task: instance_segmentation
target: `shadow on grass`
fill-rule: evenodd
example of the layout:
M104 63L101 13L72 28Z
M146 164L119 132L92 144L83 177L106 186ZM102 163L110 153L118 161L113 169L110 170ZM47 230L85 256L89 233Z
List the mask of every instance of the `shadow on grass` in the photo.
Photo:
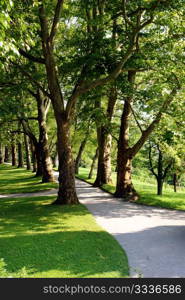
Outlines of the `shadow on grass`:
M117 277L121 276L126 276L128 271L124 264L122 250L114 246L114 242L106 232L76 231L66 231L65 230L58 232L29 235L1 238L1 249L0 254L4 259L7 264L7 270L10 272L17 272L24 267L25 267L28 273L29 277L43 277L41 276L47 277L53 274L55 278L57 272L59 277L92 277L96 276L101 277L106 277L106 273L112 273L113 278L117 272Z
M41 181L41 177L35 177L35 175L30 171L23 169L13 168L9 165L1 165L0 168L0 193L3 194L24 193L28 193L51 189L59 187L57 183L42 183Z
M27 232L32 232L32 234L43 231L47 230L51 232L56 229L56 225L60 225L60 229L64 229L64 220L70 217L80 217L90 213L81 205L68 207L66 206L55 206L50 204L55 200L56 197L46 196L41 197L27 198L22 197L20 198L7 198L1 200L0 209L0 227L1 231L0 236L12 235L16 234L17 235L25 234Z
M26 277L121 277L128 276L128 267L127 260L122 249L110 235L97 226L88 210L83 205L69 206L55 206L49 205L56 197L45 197L24 198L16 199L13 198L3 199L0 204L0 258L4 258L8 272L14 272L14 275L25 266L27 273Z

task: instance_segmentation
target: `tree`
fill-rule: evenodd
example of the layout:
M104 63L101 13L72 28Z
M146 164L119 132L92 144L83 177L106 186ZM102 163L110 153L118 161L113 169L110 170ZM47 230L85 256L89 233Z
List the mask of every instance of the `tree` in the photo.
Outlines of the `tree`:
M39 11L41 30L42 47L45 63L47 75L48 85L49 88L57 125L58 146L59 156L59 190L56 204L77 204L78 200L75 189L74 172L74 166L71 149L70 140L70 123L71 123L76 102L79 96L98 86L103 85L119 76L123 66L131 55L134 48L135 41L137 34L133 33L133 37L124 56L112 72L106 77L97 79L90 83L84 79L87 74L87 60L83 65L80 75L75 85L71 95L68 99L65 107L64 102L64 98L59 83L59 78L56 69L54 49L54 41L63 8L64 1L58 0L54 15L53 22L51 28L49 30L45 6L44 4L41 4ZM102 6L101 8L100 15L102 15Z
M162 195L163 185L165 179L168 174L169 171L172 166L173 162L173 160L171 157L167 162L165 167L165 155L162 150L159 144L153 145L150 142L149 151L149 157L150 169L152 173L156 178L157 182L157 195ZM154 154L157 155L156 165L154 165L153 161L154 153L152 156L152 150L153 148L155 152L158 152ZM154 170L156 169L157 171Z
M114 109L117 99L117 88L115 84L112 84L109 88L108 90L109 94L107 104L106 113L103 119L104 121L105 122L100 121L102 122L97 123L97 137L99 153L98 158L98 166L96 179L93 185L96 186L100 186L104 184L107 184L112 182L111 175L111 150L112 138L110 130L111 128L111 123L114 111ZM100 105L100 101L99 100L98 105Z
M81 1L70 1L58 0L55 5L49 1L29 2L18 2L18 14L22 23L11 12L13 32L12 40L16 40L16 44L20 54L40 68L33 68L31 73L25 74L34 84L38 88L51 99L57 126L57 144L59 159L59 192L55 204L79 204L75 189L74 166L70 136L73 123L76 106L80 98L84 97L94 89L114 84L115 80L124 73L129 72L129 79L132 72L139 71L130 63L135 62L135 55L140 45L139 41L141 36L151 36L145 42L149 44L152 34L158 30L152 26L148 27L155 19L157 15L160 19L161 12L168 12L168 1L161 0L151 1L115 1L109 5L107 0ZM142 134L142 138L132 148L131 158L127 156L130 150L125 152L127 157L124 161L126 168L130 168L130 161L137 153L152 130L159 121L163 111L177 92L174 86L171 96L165 101L152 124ZM122 135L126 137L124 129L127 125L123 119L120 133L118 156L123 162L122 141ZM121 162L118 168L117 196L124 194L122 186L124 180L121 171ZM39 75L41 70L43 75L45 67L47 84L45 89L40 83ZM117 44L112 53L108 54L114 39L112 39L112 29L114 29L114 34ZM129 116L131 108L129 104L125 107L124 116ZM107 137L107 128L100 135ZM163 25L158 24L159 28L164 31ZM128 102L131 97L127 94L126 98ZM173 0L169 3L175 5ZM32 27L26 25L32 23ZM103 155L99 154L100 160Z
M27 170L31 170L31 164L30 149L27 135L24 133L24 142L25 148L26 162Z
M176 36L177 40L171 30L167 38L164 32L164 28L161 27L160 19L162 14L164 19L164 10L169 8L169 14L172 18L171 10L175 8L174 3L169 3L169 7L167 5L162 8L163 3L160 4L158 8L162 12L158 14L150 7L151 17L150 21L152 24L149 28L142 31L138 35L136 52L129 60L126 66L129 70L127 80L128 84L124 83L125 91L122 92L124 96L124 103L119 136L117 162L117 180L115 196L120 197L124 199L134 201L140 197L133 186L131 178L132 162L133 159L139 151L155 128L158 126L163 114L177 96L181 87L182 79L183 78L179 72L178 66L182 63L175 67L171 62L171 57L176 55L176 44L181 34ZM129 138L129 123L132 115L140 131L140 138L131 145ZM134 15L138 15L137 21L133 17L133 13L128 10L126 14L127 23L131 23L137 28L141 21L139 18L140 7ZM141 125L134 110L142 111L146 119L153 118L153 121L145 125L145 129L143 129L143 120ZM167 17L165 23L166 28L171 27L176 21L173 17L170 21L169 25ZM162 49L166 50L169 40L171 49L170 53L163 52ZM178 27L178 31L182 32L182 28ZM143 7L144 11L150 8ZM169 64L167 69L166 66L167 60ZM156 100L156 108L154 102L152 100ZM150 71L152 68L153 76ZM164 84L168 81L169 85ZM161 71L163 78L160 76ZM155 37L156 32L158 38ZM141 74L142 72L147 74ZM140 83L138 79L140 77ZM140 96L142 100L139 100ZM160 31L160 40L159 38ZM182 47L181 52L182 55Z

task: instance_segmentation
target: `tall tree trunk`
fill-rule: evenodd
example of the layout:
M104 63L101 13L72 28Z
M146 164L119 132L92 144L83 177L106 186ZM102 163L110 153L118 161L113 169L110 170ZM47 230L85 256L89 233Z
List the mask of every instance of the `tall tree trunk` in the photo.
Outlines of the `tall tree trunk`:
M31 170L31 164L30 151L29 147L28 138L26 134L24 134L24 140L25 148L26 158L26 162L27 170Z
M37 169L37 164L36 157L35 148L32 140L30 138L30 143L31 155L32 167L33 165L32 169L33 167L33 173L36 173Z
M4 160L5 162L9 162L9 150L8 146L5 146L5 156Z
M85 148L87 142L88 136L88 135L87 133L85 137L82 141L80 145L79 149L75 162L75 174L79 174L79 168L81 160L82 154Z
M117 161L117 181L116 188L115 197L119 197L123 198L123 200L127 201L131 200L134 201L138 199L138 195L136 191L133 186L131 178L132 162L132 158L131 150L129 147L129 121L131 113L131 109L132 97L130 94L125 100L123 112L121 118L121 124L120 129L118 146ZM128 75L128 80L132 88L135 80L135 72L129 72Z
M138 195L132 183L131 175L132 165L132 159L130 158L126 155L124 156L122 155L119 157L120 152L118 151L119 152L118 157L118 166L117 179L117 183L115 195L116 197L120 197L124 199L125 201L134 200L134 201L138 199Z
M18 144L18 168L23 168L24 167L23 162L23 155L22 144L20 141Z
M49 102L48 98L44 97L43 93L39 90L38 89L37 98L38 115L39 131L39 144L40 152L42 163L42 182L53 182L55 181L53 171L52 161L50 155L49 151L48 138L47 131L46 118L49 107Z
M63 96L59 83L59 79L55 62L53 49L54 47L53 41L57 28L56 24L54 23L53 29L50 34L46 15L45 6L41 3L39 10L39 14L41 29L42 49L45 60L45 64L47 76L48 85L57 125L57 141L58 145L59 165L59 188L57 200L53 203L62 205L67 204L78 204L79 202L77 196L75 187L74 164L72 153L70 138L70 123L73 117L74 109L73 100L73 96L68 102L66 108L65 107ZM60 1L56 7L56 16L55 21L60 15L63 5L63 1Z
M162 177L158 177L157 180L157 195L162 195L163 188L163 184L164 182Z
M16 147L14 143L12 143L11 147L12 161L12 166L16 166L17 162L16 155Z
M2 144L0 142L0 164L4 163L4 159L3 148Z
M156 167L153 166L152 159L152 146L150 142L149 153L149 157L150 169L152 173L156 178L157 182L157 195L162 195L164 181L170 168L171 168L173 161L171 161L164 169L163 166L163 155L159 145L160 144L156 144L158 152L158 162ZM156 172L155 169L156 168L157 170Z
M96 187L101 186L104 184L107 184L112 182L111 177L111 158L110 154L111 150L111 140L112 140L110 135L106 133L106 129L102 126L97 130L98 140L98 146L99 150L98 161L98 166L96 179L93 185L94 186Z
M98 161L98 166L96 179L93 185L94 186L102 186L103 184L107 184L112 182L111 177L111 148L112 138L110 134L108 132L108 127L110 126L113 114L113 113L117 98L117 90L114 84L110 87L109 94L107 108L106 116L109 123L105 126L106 125L97 126L97 136L99 152ZM100 106L100 102L96 104L96 105Z
M174 173L173 176L173 180L174 192L177 192L177 173Z
M57 170L59 166L58 161L58 150L56 150L54 154L53 160L53 164L54 168L57 168Z
M163 183L164 182L163 179L164 181L163 170L163 162L162 153L160 149L159 148L158 146L159 155L158 156L158 167L157 182L157 195L162 195Z
M74 165L74 161L72 155L72 151L70 143L70 132L69 123L61 120L60 121L57 127L58 144L59 164L59 188L57 200L52 204L66 205L64 204L77 204L79 203L76 192L75 186Z
M98 148L97 146L95 154L93 158L90 170L88 177L88 179L91 179L93 175L94 167L95 169L96 162L98 158L98 151L99 153Z
M37 166L36 175L35 175L36 177L41 176L43 175L42 160L42 148L37 140L37 139L31 130L31 129L28 122L24 120L21 120L24 132L27 134L32 142L32 149L34 150L35 154L36 162Z
M38 142L35 146L34 144L35 148L35 153L37 168L36 172L35 177L38 177L43 176L43 172L42 161L42 157L41 148Z

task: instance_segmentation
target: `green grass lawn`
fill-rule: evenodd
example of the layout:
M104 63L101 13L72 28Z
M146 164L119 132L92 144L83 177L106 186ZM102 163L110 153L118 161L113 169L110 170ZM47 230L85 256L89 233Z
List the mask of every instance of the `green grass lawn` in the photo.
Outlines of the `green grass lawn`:
M138 177L134 176L133 177L133 182L134 186L141 196L137 203L154 206L167 208L179 210L185 210L185 190L184 188L178 189L180 190L176 193L173 192L173 188L168 185L164 185L163 196L160 196L156 195L156 187L155 180L153 179L147 178L146 181L139 181ZM89 180L88 177L89 170L84 168L80 168L80 173L78 176L79 178L84 180L90 183L94 183L95 177ZM113 179L113 183L112 185L108 184L104 185L103 186L102 188L106 191L113 193L115 192L116 175L114 172L112 178Z
M22 168L18 168L10 166L11 165L5 164L7 165L0 165L0 194L24 193L35 192L59 187L57 183L41 183L41 177L35 177L33 173Z
M112 278L123 277L127 277L129 273L128 263L126 255L115 239L96 224L95 219L83 205L69 206L60 206L50 205L56 197L52 196L33 197L25 198L23 197L15 198L0 198L0 260L0 277L32 277L37 278L41 277L78 278L94 278L107 277ZM31 173L25 170L14 169L6 166L0 166L0 175L7 183L7 189L11 191L22 191L28 187L28 182L31 183L33 179ZM7 192L0 179L1 187L1 191ZM21 180L21 184L17 179L17 190L16 187L16 178ZM36 178L34 180L35 186L37 183ZM15 186L11 188L11 183ZM5 268L2 264L6 264Z

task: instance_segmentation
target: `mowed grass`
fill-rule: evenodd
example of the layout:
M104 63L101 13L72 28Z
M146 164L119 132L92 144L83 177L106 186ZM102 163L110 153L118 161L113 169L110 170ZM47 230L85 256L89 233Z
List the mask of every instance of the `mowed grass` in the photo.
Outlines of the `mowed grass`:
M34 173L31 172L33 171L28 171L23 168L19 168L13 167L7 164L2 164L4 165L0 165L0 194L24 193L36 192L39 191L52 189L58 187L58 183L41 183L41 177L35 177Z
M129 269L126 254L115 239L96 224L95 219L83 205L67 206L59 206L51 205L55 198L54 196L28 197L11 198L11 194L8 198L4 197L0 198L0 259L3 259L6 266L6 270L2 268L2 261L0 261L0 277L14 277L53 278L103 278L107 277L112 278L127 277L129 273ZM10 172L12 168L3 169L3 173L5 177L7 171L9 175L9 180L16 178L16 171ZM22 170L27 174L26 181L31 174L28 171ZM20 170L16 170L20 176ZM24 187L23 179L22 183Z
M146 182L142 181L138 181L140 180L135 176L133 176L133 182L134 186L139 193L141 197L140 198L137 202L138 203L146 205L154 206L172 209L181 210L185 210L185 189L181 187L177 193L173 192L173 188L168 185L164 185L163 195L161 196L156 195L156 185L154 179L147 178ZM88 177L89 170L84 168L80 168L80 173L78 176L79 178L84 180L90 183L94 183L95 177L89 180ZM112 185L108 184L102 185L102 189L111 193L115 193L116 175L114 172L112 178L113 179L113 183Z

